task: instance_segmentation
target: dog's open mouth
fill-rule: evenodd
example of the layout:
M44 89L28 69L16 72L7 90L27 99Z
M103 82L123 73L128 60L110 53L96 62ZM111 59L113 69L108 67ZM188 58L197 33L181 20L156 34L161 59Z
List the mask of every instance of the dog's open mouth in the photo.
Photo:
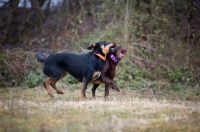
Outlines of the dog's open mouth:
M122 49L120 55L122 59L126 54L127 52L127 49Z

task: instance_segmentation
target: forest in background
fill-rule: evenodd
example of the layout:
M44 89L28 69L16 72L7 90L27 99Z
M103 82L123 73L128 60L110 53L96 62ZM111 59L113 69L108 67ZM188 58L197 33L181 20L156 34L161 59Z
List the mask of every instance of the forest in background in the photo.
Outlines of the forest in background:
M52 0L6 0L1 2L0 15L0 87L6 87L23 86L34 87L41 84L44 80L44 76L42 72L42 65L36 61L36 55L39 49L43 49L48 54L63 51L78 53L88 52L85 48L91 43L102 41L114 42L129 49L127 56L120 63L117 69L117 75L116 79L119 86L128 89L133 90L148 87L155 89L159 88L169 90L178 90L190 88L199 96L200 62L200 0L171 0L167 1L163 0L127 0L123 1L117 0L61 0L56 4L52 4ZM63 80L68 83L78 83L72 77L68 76Z

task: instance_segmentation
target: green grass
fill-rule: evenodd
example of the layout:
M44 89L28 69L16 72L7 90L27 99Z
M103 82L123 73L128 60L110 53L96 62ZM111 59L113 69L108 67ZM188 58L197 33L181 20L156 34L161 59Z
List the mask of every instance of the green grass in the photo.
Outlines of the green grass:
M128 91L128 95L113 95L117 92L112 91L108 101L104 101L103 94L104 94L103 87L99 88L97 92L97 99L91 99L91 94L87 94L87 100L82 101L78 101L79 90L80 84L76 85L66 85L59 83L58 87L64 91L65 95L57 95L53 90L55 97L53 98L49 97L45 89L41 86L32 89L24 88L4 88L0 89L0 131L4 131L37 132L39 131L44 132L52 132L56 131L65 132L79 132L77 131L86 132L90 131L101 132L106 131L111 132L130 131L165 132L178 131L185 132L200 131L200 103L198 100L192 101L182 100L178 98L174 99L169 98L167 99L156 96L156 98L150 100L147 95L143 95L137 91Z

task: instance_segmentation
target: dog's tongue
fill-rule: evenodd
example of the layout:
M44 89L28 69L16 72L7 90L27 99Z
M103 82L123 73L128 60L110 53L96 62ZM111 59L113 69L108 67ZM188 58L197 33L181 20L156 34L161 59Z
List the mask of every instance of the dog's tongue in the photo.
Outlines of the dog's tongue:
M122 58L126 55L127 51L127 49L123 49L121 52L121 54L120 54Z
M125 55L121 53L120 55L122 59Z

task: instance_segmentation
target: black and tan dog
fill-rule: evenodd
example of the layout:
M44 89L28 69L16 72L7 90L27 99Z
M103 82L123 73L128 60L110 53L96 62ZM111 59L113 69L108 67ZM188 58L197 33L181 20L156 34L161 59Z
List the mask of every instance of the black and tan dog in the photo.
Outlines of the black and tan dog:
M118 87L116 82L113 80L115 76L115 73L116 67L119 61L124 57L127 52L127 49L122 47L123 46L117 46L114 51L114 52L107 55L107 58L105 62L104 63L103 68L101 74L101 76L95 80L90 83L92 83L94 84L92 88L92 95L94 99L95 97L95 92L98 86L103 83L105 84L105 101L108 98L110 87L116 90L116 91L124 93L124 91L120 91Z
M43 84L47 91L49 95L53 97L53 94L50 89L49 85L50 85L55 89L58 94L63 94L63 92L56 87L56 82L62 78L68 73L74 77L81 82L82 82L81 92L80 93L79 100L81 100L86 97L85 91L86 91L88 83L99 76L102 70L104 62L106 59L107 54L114 52L115 48L115 43L101 42L92 45L88 47L88 49L93 51L85 54L60 53L54 54L52 54L46 58L42 55L42 50L38 52L37 59L40 62L44 62L44 66L43 71L45 75L49 77Z

